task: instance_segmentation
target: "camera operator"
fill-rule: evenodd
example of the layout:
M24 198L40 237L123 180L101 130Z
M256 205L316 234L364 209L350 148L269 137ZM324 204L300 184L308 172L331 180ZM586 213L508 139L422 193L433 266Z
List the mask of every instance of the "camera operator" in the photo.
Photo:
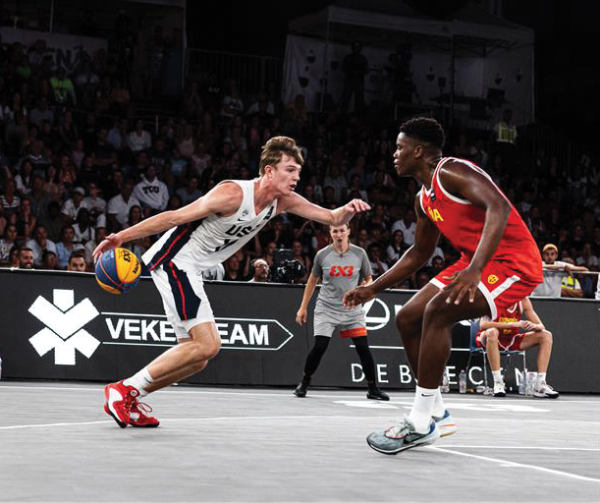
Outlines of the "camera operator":
M248 281L258 283L269 282L269 275L270 271L269 266L266 260L261 258L257 258L250 263L253 269L253 277Z

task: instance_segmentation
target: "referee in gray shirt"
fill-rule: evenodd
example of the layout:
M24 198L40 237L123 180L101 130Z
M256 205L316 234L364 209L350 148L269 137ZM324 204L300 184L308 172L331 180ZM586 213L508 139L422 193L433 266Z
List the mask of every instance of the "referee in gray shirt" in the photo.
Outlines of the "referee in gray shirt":
M314 327L315 343L306 360L303 379L293 393L299 397L305 397L311 380L329 344L332 334L339 328L341 337L351 339L359 356L368 386L367 398L378 400L389 400L389 396L378 388L376 379L375 364L368 343L365 316L361 305L351 310L344 307L341 303L345 293L362 283L372 283L372 272L366 252L361 248L349 243L350 227L346 224L341 226L330 227L330 234L334 243L317 252L311 274L305 288L301 305L297 313L296 320L299 325L303 325L307 319L307 309L317 283L321 278L322 284L314 312Z

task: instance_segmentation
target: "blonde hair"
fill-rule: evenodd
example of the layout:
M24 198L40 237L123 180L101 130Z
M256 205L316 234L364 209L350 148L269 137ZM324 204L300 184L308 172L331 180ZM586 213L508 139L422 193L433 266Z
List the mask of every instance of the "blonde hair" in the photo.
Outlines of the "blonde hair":
M262 148L259 167L259 173L261 176L265 174L265 167L268 165L274 166L280 162L284 154L294 159L298 164L302 165L304 161L301 151L294 139L284 136L277 136L268 140L266 144Z

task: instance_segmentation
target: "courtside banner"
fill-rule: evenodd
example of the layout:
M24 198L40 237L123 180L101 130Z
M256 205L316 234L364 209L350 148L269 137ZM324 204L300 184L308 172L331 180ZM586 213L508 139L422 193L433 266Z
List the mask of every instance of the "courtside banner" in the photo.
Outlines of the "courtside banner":
M139 285L130 293L117 296L104 292L97 284L92 274L0 269L0 356L3 361L3 378L59 379L111 381L130 376L157 356L177 344L174 332L164 313L160 297L150 278L142 278ZM303 286L221 282L205 284L222 342L222 350L203 372L187 380L192 383L286 386L295 385L301 378L306 357L313 343L312 328L312 302L307 325L299 327L294 320L303 292ZM534 305L546 325L554 334L554 350L549 371L552 383L559 391L600 392L600 384L596 377L600 362L597 337L600 332L600 303L592 301L554 300L534 300ZM412 296L414 292L394 291L385 293L365 306L369 340L377 366L378 378L384 388L411 388L415 384L395 324L395 315ZM314 385L328 386L365 387L364 377L358 357L350 341L335 336L313 380ZM453 328L453 350L447 366L451 382L455 388L459 371L467 365L470 323L465 322ZM482 382L481 356L474 356L467 371L470 384L474 386ZM516 379L522 370L522 360L514 356L506 383L516 385ZM528 368L535 371L535 350L528 355Z

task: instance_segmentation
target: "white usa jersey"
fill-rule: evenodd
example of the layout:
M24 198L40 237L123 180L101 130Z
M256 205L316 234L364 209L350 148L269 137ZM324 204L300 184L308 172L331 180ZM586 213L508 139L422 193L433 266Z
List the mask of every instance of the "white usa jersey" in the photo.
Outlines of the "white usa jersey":
M226 260L249 241L276 213L277 203L276 199L257 215L255 214L254 193L254 180L247 181L231 180L242 188L243 194L242 202L236 213L228 217L220 217L214 214L203 219L176 227L167 232L143 255L142 259L150 271L173 262L180 270L193 272L212 267Z

